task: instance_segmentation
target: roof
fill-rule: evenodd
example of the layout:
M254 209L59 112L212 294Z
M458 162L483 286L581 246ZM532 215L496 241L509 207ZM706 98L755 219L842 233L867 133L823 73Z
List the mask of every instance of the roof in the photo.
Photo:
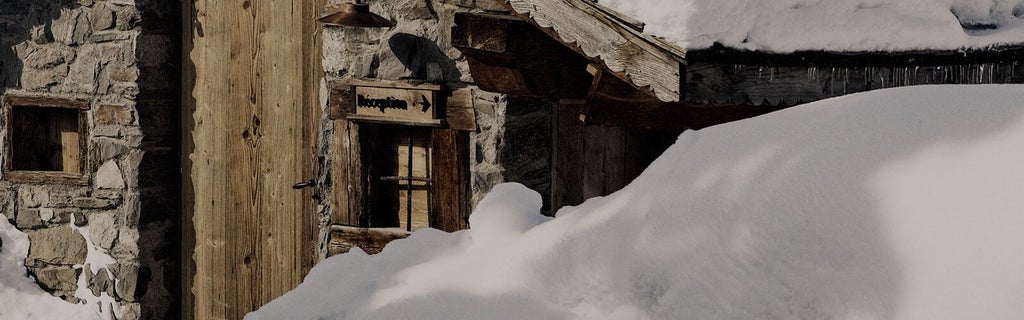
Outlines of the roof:
M781 0L762 1L744 0L601 0L602 4L635 17L646 24L646 33L665 38L668 43L690 50L705 49L717 44L734 49L780 53L800 51L853 52L880 52L975 49L1018 45L1024 43L1024 0Z
M684 51L651 35L643 33L642 24L620 15L588 0L507 0L508 4L517 14L530 17L531 22L580 53L601 63L614 74L639 88L647 89L664 102L680 101L683 95L681 83L683 75Z

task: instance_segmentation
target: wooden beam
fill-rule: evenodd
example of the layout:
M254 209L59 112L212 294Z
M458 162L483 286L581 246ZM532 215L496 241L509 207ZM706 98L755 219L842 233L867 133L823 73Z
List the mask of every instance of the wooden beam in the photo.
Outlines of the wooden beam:
M680 49L661 40L645 34L620 19L608 14L584 0L508 0L508 6L519 16L527 19L541 30L571 49L610 70L615 76L631 85L655 96L661 101L672 102L681 101L684 96L682 78L685 53Z
M396 240L406 238L412 234L402 229L392 228L364 228L335 225L331 227L331 233L329 246L330 256L347 253L353 248L358 248L369 254L376 254L382 251L389 242Z
M524 19L511 16L473 13L457 13L455 17L456 27L452 30L453 45L466 55L476 84L483 90L520 96L566 98L580 98L586 94L586 85L589 81L589 77L584 71L589 60L577 54L538 30Z

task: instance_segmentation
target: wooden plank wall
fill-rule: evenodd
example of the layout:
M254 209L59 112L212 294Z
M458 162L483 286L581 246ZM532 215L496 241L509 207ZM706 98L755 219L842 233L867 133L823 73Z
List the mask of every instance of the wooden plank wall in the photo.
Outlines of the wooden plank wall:
M313 262L313 214L309 191L294 191L289 186L314 176L312 153L319 109L317 100L319 63L318 31L315 20L319 15L320 1L261 0L253 1L192 0L183 2L184 47L183 166L183 198L184 318L189 319L237 319L298 285Z
M880 89L916 85L943 84L971 84L1024 83L1024 65L1014 61L994 62L968 62L931 65L863 66L820 67L799 65L795 66L745 65L714 62L702 62L694 60L687 66L686 101L701 104L739 105L743 104L781 106L790 106L848 94Z
M674 142L680 131L659 131L617 126L587 125L580 119L586 108L583 101L564 100L559 102L553 113L553 124L552 185L551 200L553 211L568 205L577 205L590 198L608 195L623 188L644 171L647 166Z

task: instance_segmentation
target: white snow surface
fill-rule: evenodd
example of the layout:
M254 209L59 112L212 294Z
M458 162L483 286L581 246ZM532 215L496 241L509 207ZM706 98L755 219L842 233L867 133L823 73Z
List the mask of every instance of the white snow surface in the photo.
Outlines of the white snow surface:
M784 53L795 51L905 51L935 49L942 50L972 49L1024 43L1024 0L600 0L602 4L645 22L649 33L662 37L684 49L705 49L717 42L731 48ZM990 25L998 28L979 31L966 31L961 25Z
M1024 319L1024 166L1024 85L989 85L985 86L921 86L876 91L817 102L750 119L686 133L627 188L608 196L559 210L555 219L539 218L540 196L517 184L500 185L485 198L473 215L472 230L449 234L426 229L391 244L377 256L355 252L326 259L295 290L248 315L247 319L878 319Z
M52 296L44 291L30 278L24 265L24 260L27 256L29 248L29 243L27 235L19 231L8 222L6 218L0 215L0 239L3 243L0 247L0 319L19 319L23 320L42 319L100 319L99 315L90 305L80 304L73 304Z

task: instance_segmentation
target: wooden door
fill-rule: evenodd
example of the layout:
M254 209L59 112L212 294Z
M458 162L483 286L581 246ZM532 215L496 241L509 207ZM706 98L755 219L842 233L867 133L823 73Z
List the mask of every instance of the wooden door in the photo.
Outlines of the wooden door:
M183 313L185 319L238 319L297 286L311 266L315 256L313 200L309 191L291 190L293 184L313 177L316 124L319 118L318 95L320 53L319 30L316 22L322 1L264 0L190 0L183 3L184 38L183 179L184 245Z

